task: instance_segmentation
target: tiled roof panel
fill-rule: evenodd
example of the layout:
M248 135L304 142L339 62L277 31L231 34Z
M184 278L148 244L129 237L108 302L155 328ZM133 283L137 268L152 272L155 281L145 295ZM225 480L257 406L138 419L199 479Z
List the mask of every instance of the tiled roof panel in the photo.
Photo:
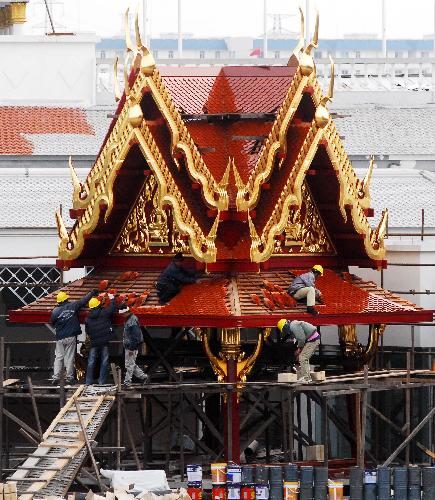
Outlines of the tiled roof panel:
M34 155L96 155L109 125L110 119L106 117L111 107L96 108L92 109L68 108L31 107L19 106L2 106L0 110L0 155L9 155L25 156Z
M3 169L0 173L0 228L56 228L54 213L62 204L64 221L67 227L72 227L73 222L69 217L69 209L71 205L72 187L70 174L68 168L62 169L43 169L34 168L30 169ZM80 178L84 179L87 172L84 168L76 170Z
M256 67L252 66L244 67L236 67L226 66L218 71L198 68L181 68L177 71L170 68L162 69L162 75L165 83L178 109L183 113L191 114L210 113L266 113L275 112L282 103L294 75L294 68L286 67Z
M123 280L123 273L115 271L102 271L64 287L74 301L92 289L97 288L102 279L108 280L109 287L124 295L143 324L153 324L153 318L162 318L170 324L188 324L192 317L199 318L207 318L212 321L227 317L236 316L243 324L243 318L270 316L270 326L275 324L278 317L295 318L313 318L306 314L304 305L296 303L285 291L292 279L292 275L286 272L240 273L235 277L229 278L216 276L192 285L185 285L179 294L166 305L159 307L154 285L160 271L137 271L136 275ZM316 319L318 324L328 324L327 318L341 316L358 316L358 322L364 323L364 315L378 315L406 313L421 313L422 309L403 299L377 287L374 283L364 282L356 276L345 273L341 276L331 270L325 270L324 276L318 279L316 285L322 291L324 304L316 306L321 314ZM41 314L41 319L50 312L55 305L55 292L15 312L12 321L23 321L33 313ZM143 304L140 294L149 293ZM295 275L305 271L300 269L291 271Z
M435 155L435 142L432 137L435 129L435 114L432 108L403 108L393 107L387 108L367 106L351 108L336 108L337 113L345 117L334 120L339 133L345 137L344 142L346 150L349 155L388 155L392 156L399 155Z

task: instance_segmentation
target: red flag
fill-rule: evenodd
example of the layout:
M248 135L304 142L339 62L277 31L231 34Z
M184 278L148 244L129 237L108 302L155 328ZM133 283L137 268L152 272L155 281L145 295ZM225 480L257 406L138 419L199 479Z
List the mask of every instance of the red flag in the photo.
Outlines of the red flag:
M253 50L250 54L250 56L255 56L260 57L261 55L261 49L259 48L257 48Z

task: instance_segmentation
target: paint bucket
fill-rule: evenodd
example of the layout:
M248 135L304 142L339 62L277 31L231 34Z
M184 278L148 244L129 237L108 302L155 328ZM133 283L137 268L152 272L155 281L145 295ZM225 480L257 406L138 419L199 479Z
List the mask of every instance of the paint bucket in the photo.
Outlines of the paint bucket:
M228 485L231 484L235 484L239 485L242 481L242 469L240 465L232 464L228 464L226 470L226 481Z
M298 500L299 486L299 482L297 481L285 481L284 484L284 500Z
M188 483L202 482L202 466L197 464L188 464L186 468L187 475L187 479Z
M267 485L260 484L256 484L255 487L255 496L256 500L268 500L269 498L269 489Z
M241 495L240 493L241 500L255 500L255 489L254 485L245 485L241 487Z
M201 482L194 482L192 483L188 483L187 492L191 499L192 500L202 500L203 495L202 484Z
M214 486L212 489L212 500L226 500L226 498L227 492L225 487L223 486Z
M329 491L329 499L332 500L343 500L343 494L344 486L342 482L329 481L328 489Z
M212 484L225 484L226 482L226 463L212 463L211 466L211 474Z
M227 489L227 499L230 500L240 500L241 496L241 488L240 484L228 484Z

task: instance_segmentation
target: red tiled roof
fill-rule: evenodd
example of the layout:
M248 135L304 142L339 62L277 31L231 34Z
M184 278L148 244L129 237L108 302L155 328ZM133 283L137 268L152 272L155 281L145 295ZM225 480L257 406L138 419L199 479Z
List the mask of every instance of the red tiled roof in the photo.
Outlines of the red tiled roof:
M64 288L70 295L72 300L77 299L93 288L97 288L100 280L107 279L110 287L130 297L131 302L137 301L141 302L140 295L146 292L151 292L144 303L133 308L142 324L146 325L239 326L274 326L281 317L289 319L303 318L316 324L352 324L391 323L407 321L432 321L433 312L422 309L400 297L347 273L340 275L331 270L325 270L324 276L318 279L316 284L323 294L324 304L316 306L321 314L315 317L306 314L304 305L296 303L285 291L292 279L288 272L240 273L232 277L216 276L195 284L185 286L177 297L164 306L159 306L154 286L160 271L139 271L135 277L122 282L120 271L99 271L92 276L72 283ZM12 322L47 322L55 302L56 292L9 314ZM303 270L293 270L293 274L300 274ZM115 322L120 323L122 318L115 318Z
M94 134L93 128L87 121L85 112L81 109L73 108L18 107L16 106L10 107L0 107L0 154L7 155L31 155L33 151L33 144L25 136L25 134ZM64 154L68 154L67 150Z
M295 73L295 68L283 66L270 66L266 67L252 66L229 66L221 68L162 68L161 72L164 82L180 112L189 114L216 113L265 113L275 112L282 103Z

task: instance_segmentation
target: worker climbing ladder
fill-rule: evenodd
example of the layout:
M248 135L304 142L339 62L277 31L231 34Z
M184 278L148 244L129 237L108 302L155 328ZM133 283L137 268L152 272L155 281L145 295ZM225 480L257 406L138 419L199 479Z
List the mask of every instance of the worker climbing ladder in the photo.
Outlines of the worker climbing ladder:
M64 497L87 455L89 442L95 438L110 410L115 397L111 388L99 386L85 386L81 385L67 401L44 434L43 440L38 447L17 469L7 480L17 482L18 499L27 500L54 495Z

